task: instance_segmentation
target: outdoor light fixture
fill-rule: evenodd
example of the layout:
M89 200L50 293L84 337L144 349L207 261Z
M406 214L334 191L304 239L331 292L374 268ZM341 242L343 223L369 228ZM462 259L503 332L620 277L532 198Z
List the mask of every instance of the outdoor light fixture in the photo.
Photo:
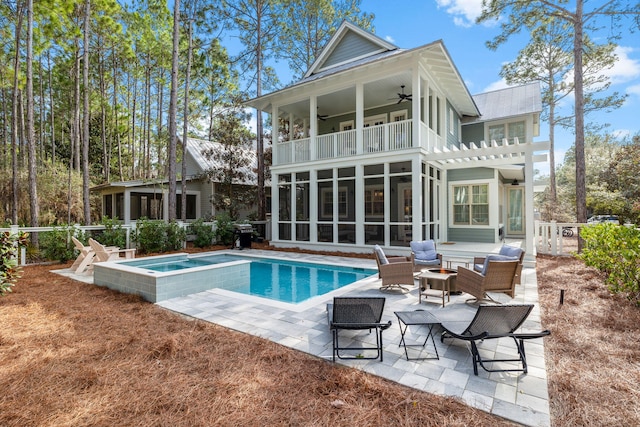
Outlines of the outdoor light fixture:
M511 184L512 186L516 186L520 184L519 183L517 179L514 179Z

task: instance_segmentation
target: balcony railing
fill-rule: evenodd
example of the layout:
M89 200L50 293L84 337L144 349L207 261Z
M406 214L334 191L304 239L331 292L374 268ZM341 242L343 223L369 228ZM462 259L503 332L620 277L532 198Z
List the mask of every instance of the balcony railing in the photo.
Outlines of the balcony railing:
M357 130L350 130L317 136L315 139L309 138L300 139L278 143L275 149L274 165L304 162L308 161L346 157L363 154L401 150L413 147L412 130L412 120L407 120L374 126L363 129L361 146L357 146Z

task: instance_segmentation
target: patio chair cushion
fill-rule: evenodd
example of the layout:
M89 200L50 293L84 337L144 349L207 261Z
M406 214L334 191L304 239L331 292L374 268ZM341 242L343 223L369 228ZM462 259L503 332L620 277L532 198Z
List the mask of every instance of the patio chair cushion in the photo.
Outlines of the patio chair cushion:
M381 247L379 245L375 245L374 247L374 251L375 251L377 256L380 263L381 264L388 264L389 262Z
M416 264L420 261L432 261L437 260L437 254L433 240L428 240L424 241L411 241L410 246L415 258Z
M523 250L520 248L508 245L503 245L499 251L499 255L501 255L518 258L519 260Z
M519 257L495 254L491 254L486 257L481 271L479 272L483 275L487 274L486 273L486 270L489 264L489 261L493 260L494 261L508 261L519 260Z

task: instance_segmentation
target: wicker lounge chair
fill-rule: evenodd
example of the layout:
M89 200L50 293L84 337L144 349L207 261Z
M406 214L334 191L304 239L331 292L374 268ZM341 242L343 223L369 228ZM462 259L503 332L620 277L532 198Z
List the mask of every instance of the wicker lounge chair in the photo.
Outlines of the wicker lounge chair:
M507 261L487 260L485 268L483 272L479 272L462 267L458 267L456 282L457 290L468 293L474 296L476 301L485 300L489 300L496 303L486 292L493 292L504 293L513 298L515 294L515 280L519 262L517 260Z
M381 319L385 303L385 298L379 297L335 297L333 303L327 305L328 323L333 336L333 362L337 357L341 359L379 359L383 362L382 343L382 331L390 327L391 321L382 324ZM359 346L343 347L339 344L339 330L369 330L370 333L374 328L376 332L376 347ZM361 352L366 350L376 350L376 357L365 357ZM358 351L358 354L351 356L340 355L340 350L345 350Z
M529 333L525 332L517 333L515 332L524 322L533 308L533 304L523 305L480 305L473 319L463 332L457 333L447 328L446 324L442 324L443 331L441 337L441 343L446 338L454 338L470 342L475 375L478 375L478 364L487 372L505 372L514 371L527 373L527 365L524 344L524 340L539 338L549 335L549 330ZM482 358L476 341L508 337L513 339L516 345L518 353L518 358L502 359L492 359ZM496 369L488 368L485 364L499 362L520 362L522 366L517 368Z
M381 291L395 290L408 291L408 289L401 285L414 285L413 262L411 257L387 257L378 245L374 248L374 256L378 266L379 276L382 280Z

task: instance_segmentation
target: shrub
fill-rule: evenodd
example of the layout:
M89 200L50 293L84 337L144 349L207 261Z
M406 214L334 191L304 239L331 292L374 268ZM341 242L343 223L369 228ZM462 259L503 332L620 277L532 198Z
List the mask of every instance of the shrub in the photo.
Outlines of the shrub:
M584 246L582 251L578 256L588 266L594 267L604 272L607 276L607 283L612 293L624 293L629 300L633 301L636 305L640 305L640 230L630 227L616 225L608 223L604 223L585 227L581 229L581 236L584 240Z
M146 218L140 218L137 222L135 231L132 238L136 242L138 251L142 253L159 252L178 250L182 248L186 237L185 231L177 222L173 221L169 223L159 220L149 220Z
M231 217L228 214L224 213L216 216L216 225L215 236L217 244L229 245L233 243L234 239L234 223Z
M116 219L110 219L108 216L103 217L101 224L105 226L105 230L98 235L96 239L102 244L106 246L116 246L122 248L126 247L126 230L122 226L120 222Z
M16 283L21 274L21 268L18 263L18 251L21 246L27 246L27 233L22 233L12 234L8 232L4 232L0 234L0 253L2 261L0 265L0 296L3 296L7 293L11 292L13 287Z
M133 235L133 239L137 244L137 251L142 253L153 252L161 252L164 246L165 233L163 228L164 222L162 221L154 221L143 217L137 221L135 231Z
M190 233L195 235L194 246L200 248L206 247L212 244L213 240L216 236L212 226L204 223L204 219L200 218L189 225Z
M172 221L165 225L165 235L166 237L164 243L163 251L173 251L182 249L186 238L186 232L184 228L179 225L176 221Z
M71 259L75 258L74 246L69 237L71 235L75 235L77 231L73 227L66 226L56 227L51 231L41 233L40 248L42 255L49 260L57 260L63 263Z

